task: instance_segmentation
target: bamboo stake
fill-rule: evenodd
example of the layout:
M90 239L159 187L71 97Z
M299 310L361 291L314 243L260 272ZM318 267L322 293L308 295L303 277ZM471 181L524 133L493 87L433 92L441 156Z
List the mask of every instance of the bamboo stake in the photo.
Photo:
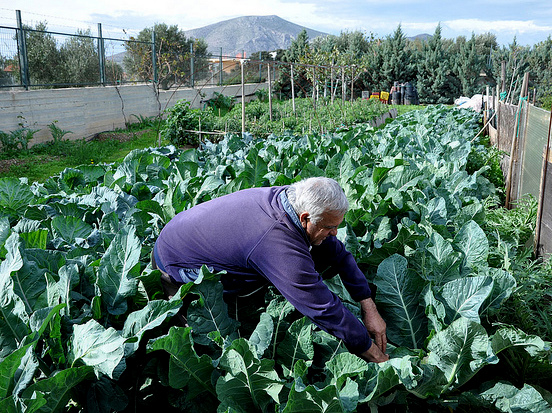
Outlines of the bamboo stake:
M294 80L293 65L292 63L290 67L291 69L291 88L292 100L292 104L293 112L294 116L296 116L295 97L294 84Z
M245 60L241 58L240 62L241 70L241 80L242 100L242 137L245 133L245 101L244 72L244 68Z
M506 199L505 204L506 208L510 208L511 189L512 185L511 183L513 172L514 157L517 153L516 149L517 143L518 127L519 123L517 120L520 115L521 108L523 100L525 89L527 85L528 79L528 72L526 72L520 94L520 97L516 114L516 124L514 130L514 134L512 140L508 173L506 181Z
M271 73L270 64L268 64L267 67L268 92L269 110L269 120L271 121L273 120L272 103L272 98Z
M486 129L494 117L495 117L496 113L496 111L487 121L481 130L475 136L470 142L471 143L473 143L478 136Z

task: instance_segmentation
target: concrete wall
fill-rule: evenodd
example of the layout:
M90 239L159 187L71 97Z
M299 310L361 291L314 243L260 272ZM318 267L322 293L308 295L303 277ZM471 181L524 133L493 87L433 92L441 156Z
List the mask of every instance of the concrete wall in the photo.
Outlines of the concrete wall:
M6 132L18 129L21 122L33 129L40 129L29 144L31 145L51 140L51 135L47 125L57 120L57 127L74 132L65 136L64 139L79 139L89 137L97 133L125 127L125 120L133 122L137 120L133 115L145 117L156 116L159 112L159 104L156 99L152 87L148 85L127 85L116 87L111 86L101 87L6 91L0 91L0 131ZM214 92L236 97L241 102L241 85L204 87L200 89L185 88L160 92L161 111L172 106L179 100L185 99L191 102L193 107L199 108L203 105L202 100L211 98ZM267 84L246 84L245 89L246 100L250 99L256 90L267 87Z

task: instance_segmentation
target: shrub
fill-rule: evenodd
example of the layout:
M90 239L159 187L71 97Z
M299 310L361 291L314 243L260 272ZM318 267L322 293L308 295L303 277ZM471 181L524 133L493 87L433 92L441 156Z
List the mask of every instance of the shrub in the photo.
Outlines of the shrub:
M47 126L49 128L52 135L53 141L55 146L56 145L62 141L64 136L72 132L68 130L64 130L57 126L57 120L55 120Z
M545 96L541 99L542 103L542 107L547 110L551 110L552 108L552 94L550 95Z
M4 155L11 156L15 154L20 151L28 152L28 142L33 138L35 133L39 131L39 129L32 129L25 127L21 127L16 130L8 132L0 131L0 137L1 149Z
M190 102L182 100L175 104L172 108L168 109L168 116L164 126L160 133L175 146L192 145L194 146L199 144L199 134L194 131L207 130L211 130L213 121L213 113L211 108L207 107L203 110L190 108Z
M219 115L223 115L230 111L234 106L236 102L235 97L231 96L227 96L221 93L214 92L213 97L207 101L207 105L213 109L215 113L218 113Z

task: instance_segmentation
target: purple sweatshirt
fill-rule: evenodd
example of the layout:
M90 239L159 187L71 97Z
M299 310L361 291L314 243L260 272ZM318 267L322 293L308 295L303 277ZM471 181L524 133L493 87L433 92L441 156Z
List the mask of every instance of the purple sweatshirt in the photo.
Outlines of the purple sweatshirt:
M365 325L344 306L339 298L326 287L319 272L329 267L330 274L339 274L347 290L356 301L371 297L371 292L364 275L358 267L353 257L336 237L330 236L319 246L311 247L304 229L293 220L296 216L286 202L285 187L246 189L208 201L176 215L162 230L156 244L157 254L162 268L174 279L179 280L179 268L198 268L205 265L217 271L227 271L221 277L226 293L248 292L268 282L275 286L286 299L300 312L325 331L342 340L351 353L360 354L372 345Z

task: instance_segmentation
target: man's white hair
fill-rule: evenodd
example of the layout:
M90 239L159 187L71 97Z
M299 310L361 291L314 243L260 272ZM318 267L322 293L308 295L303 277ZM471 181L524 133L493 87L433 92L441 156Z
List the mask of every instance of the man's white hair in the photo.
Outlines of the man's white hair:
M335 213L343 215L348 211L349 204L345 194L338 182L333 179L324 177L308 178L292 184L287 190L287 196L293 208L298 215L307 212L311 221L315 224L322 218L322 214L329 212Z

